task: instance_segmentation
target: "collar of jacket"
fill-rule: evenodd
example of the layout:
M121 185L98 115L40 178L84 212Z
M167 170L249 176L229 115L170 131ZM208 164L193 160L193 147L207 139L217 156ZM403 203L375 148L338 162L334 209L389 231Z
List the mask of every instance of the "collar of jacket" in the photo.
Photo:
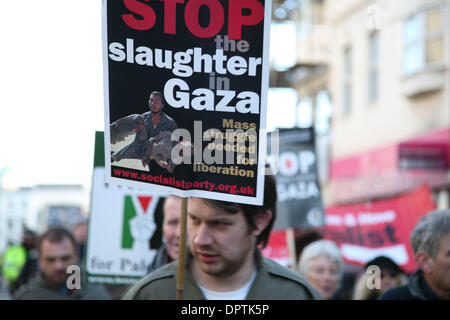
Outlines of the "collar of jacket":
M169 118L169 116L163 112L161 112L161 117L160 122L155 126L166 125L169 121L170 123L171 118ZM144 118L144 122L145 120L147 125L148 126L152 124L152 115L151 111L148 111L143 114Z
M41 270L36 276L32 284L38 287L57 292L63 295L65 295L69 296L60 290L59 289L59 288L52 285L46 280L44 275ZM80 289L73 289L76 291L71 295L70 296L73 297L83 296L85 290L84 289L87 283L84 281L82 275L81 278Z
M408 288L411 294L416 297L422 300L440 300L441 298L434 293L427 283L423 275L423 273L419 268L411 275L408 281Z
M248 300L258 300L265 295L265 290L274 290L268 284L272 276L277 276L290 279L297 282L299 281L298 275L294 272L285 268L281 268L277 263L263 257L258 248L255 248L255 260L257 268L257 275L246 298ZM196 283L188 269L188 267L193 258L188 248L187 253L185 269L184 289L189 300L206 300L201 290ZM172 277L177 277L178 260L171 264L172 268L166 268L163 272L159 272L157 278Z

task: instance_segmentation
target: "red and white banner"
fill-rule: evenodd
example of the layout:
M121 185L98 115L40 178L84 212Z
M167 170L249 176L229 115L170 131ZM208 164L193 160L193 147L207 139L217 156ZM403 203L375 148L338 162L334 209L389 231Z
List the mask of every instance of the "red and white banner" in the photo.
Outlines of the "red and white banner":
M286 231L284 230L278 230L276 231L272 231L270 235L269 240L266 247L261 251L262 255L277 262L282 265L286 266L286 267L290 265L290 257L288 247L287 248Z
M387 256L397 263L405 272L410 273L416 269L413 252L410 242L409 236L414 227L422 216L435 209L435 205L430 190L426 185L418 189L394 198L361 204L331 207L326 208L326 227L316 229L322 232L325 238L334 241L339 247L344 261L348 263L363 266L369 261L379 255ZM289 265L290 258L287 246L285 230L279 230L271 233L267 247L262 251L263 255L284 265Z
M350 263L363 266L367 261L380 255L384 255L389 257L402 267L405 272L409 273L415 270L416 266L409 236L419 219L435 208L434 202L430 190L426 185L420 188L392 199L376 201L364 204L330 207L326 209L326 226L324 230L325 238L335 241L340 248L344 261Z

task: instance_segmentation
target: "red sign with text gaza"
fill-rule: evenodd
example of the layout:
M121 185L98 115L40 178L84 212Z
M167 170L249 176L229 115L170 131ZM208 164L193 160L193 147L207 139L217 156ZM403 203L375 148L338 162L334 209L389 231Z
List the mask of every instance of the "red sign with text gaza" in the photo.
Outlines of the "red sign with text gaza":
M387 256L396 262L405 272L410 273L416 269L413 252L409 237L412 230L421 217L436 208L433 200L429 187L425 186L392 199L376 201L370 203L345 206L339 206L326 208L326 217L325 238L335 241L340 248L343 259L346 262L362 266L368 261L380 255Z

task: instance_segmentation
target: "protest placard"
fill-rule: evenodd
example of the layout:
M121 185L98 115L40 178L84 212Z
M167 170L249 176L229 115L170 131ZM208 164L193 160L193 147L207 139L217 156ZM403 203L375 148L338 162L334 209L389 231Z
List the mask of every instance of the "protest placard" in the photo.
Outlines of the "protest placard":
M268 78L268 42L272 2L263 0L209 0L173 0L144 2L135 0L105 1L103 7L105 122L106 182L133 186L184 196L194 196L252 204L262 204L263 198L266 143L265 134L259 135L260 131L265 131Z
M85 267L88 281L93 283L130 284L135 282L147 274L148 266L152 261L162 241L162 200L165 195L161 194L145 192L115 185L105 184L104 179L105 170L104 163L104 137L103 132L97 132L91 202L91 212L89 218L87 253L85 261Z
M275 159L269 159L271 163L275 161L277 163L271 165L276 169L277 189L278 198L277 207L277 217L274 226L275 230L294 228L292 229L319 227L324 224L324 213L321 196L317 167L317 155L315 149L314 128L296 128L294 129L284 129L277 132L278 138L274 141L279 149L279 156ZM272 138L270 133L268 140L269 149L273 147ZM278 155L277 151L274 155Z

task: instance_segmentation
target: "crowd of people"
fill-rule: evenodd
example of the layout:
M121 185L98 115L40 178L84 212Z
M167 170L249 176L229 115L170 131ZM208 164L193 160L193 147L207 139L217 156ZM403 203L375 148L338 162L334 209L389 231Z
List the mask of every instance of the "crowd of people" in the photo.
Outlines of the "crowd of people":
M21 244L11 244L6 250L2 259L1 271L3 292L3 298L18 300L68 300L75 299L98 300L110 300L112 295L102 286L87 283L83 277L81 268L85 253L87 229L87 219L80 215L75 215L66 227L52 227L39 236L35 232L25 229ZM79 279L74 279L71 283L69 267L74 266L79 268ZM80 281L79 285L73 285L76 281Z
M416 225L410 236L417 267L416 271L408 276L395 261L395 257L377 256L367 262L356 276L346 279L345 265L338 247L334 242L324 239L316 232L306 232L298 237L298 262L296 270L286 268L263 256L260 251L267 243L276 215L276 191L274 178L266 175L264 205L258 206L198 198L188 198L188 248L185 268L184 299L237 300L251 299L266 300L300 299L307 300L323 299L384 300L450 300L450 210L436 210L425 215ZM74 285L67 270L69 266L80 265L84 254L87 220L77 219L69 230L61 227L51 228L39 236L29 230L24 231L22 245L12 245L4 252L1 262L2 277L12 299L127 299L131 300L152 299L175 299L180 235L181 198L169 195L164 202L163 236L164 240L148 270L148 274L135 284L115 294L111 288L88 283L81 277L79 286Z

